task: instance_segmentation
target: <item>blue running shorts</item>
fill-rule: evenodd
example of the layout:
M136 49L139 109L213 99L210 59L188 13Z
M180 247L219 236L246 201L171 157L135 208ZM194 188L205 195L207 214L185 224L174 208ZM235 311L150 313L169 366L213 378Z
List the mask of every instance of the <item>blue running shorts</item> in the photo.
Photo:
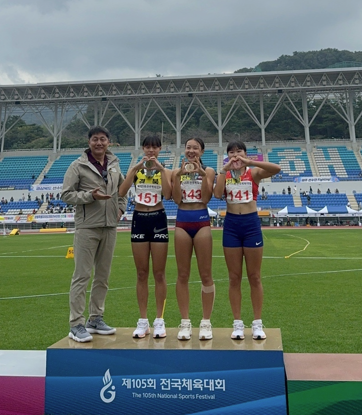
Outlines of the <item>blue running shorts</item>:
M234 214L227 212L224 220L223 241L223 247L228 248L244 247L253 248L258 248L263 247L263 240L260 221L257 211L247 214Z

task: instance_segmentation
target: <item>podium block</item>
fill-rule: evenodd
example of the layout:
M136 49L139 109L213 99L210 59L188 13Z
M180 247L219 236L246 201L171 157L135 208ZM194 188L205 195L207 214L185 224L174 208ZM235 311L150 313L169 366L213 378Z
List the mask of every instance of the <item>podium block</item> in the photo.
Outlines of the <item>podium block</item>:
M230 329L213 328L213 340L199 341L198 336L198 328L194 330L190 341L178 341L176 328L167 328L167 337L163 339L153 339L151 335L141 339L132 339L133 328L117 328L116 334L108 336L94 335L93 342L80 344L68 338L64 338L47 349L45 405L45 413L50 415L65 414L86 414L90 415L117 414L162 414L166 413L179 414L233 414L237 413L250 414L287 414L286 383L280 329L266 329L267 340L252 340L251 329L245 330L245 340L230 340Z

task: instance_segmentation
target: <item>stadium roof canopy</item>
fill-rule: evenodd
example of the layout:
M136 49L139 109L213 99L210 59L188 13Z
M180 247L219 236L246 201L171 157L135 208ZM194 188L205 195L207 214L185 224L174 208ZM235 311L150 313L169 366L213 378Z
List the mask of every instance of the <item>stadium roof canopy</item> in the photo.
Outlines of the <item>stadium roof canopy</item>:
M222 132L240 106L261 130L262 145L265 145L265 129L281 106L286 106L290 112L304 127L306 144L310 143L309 128L321 108L327 103L339 103L337 113L348 123L351 142L356 142L355 125L362 114L354 115L353 104L357 98L361 98L362 86L362 67L272 72L261 72L184 76L180 77L162 77L135 79L108 80L10 85L0 85L0 121L6 122L9 116L34 113L53 136L54 152L60 148L62 130L66 127L67 113L80 117L89 128L90 124L86 116L86 110L89 103L94 105L94 123L105 126L116 115L124 119L135 134L135 148L139 149L140 143L141 131L156 112L160 111L176 132L176 146L180 147L182 130L195 112L200 107L218 132L219 146L222 147ZM317 108L313 118L309 118L307 103L313 99ZM273 103L273 110L267 117L264 113L264 102ZM1 152L3 151L6 131L4 126L0 131ZM174 107L175 118L171 120L164 110L168 107ZM226 116L222 117L221 107L227 103L230 108ZM53 115L51 122L43 114L50 111ZM256 114L251 107L257 103L260 111ZM296 108L300 102L302 110ZM128 116L131 108L132 117ZM213 107L217 111L209 111Z

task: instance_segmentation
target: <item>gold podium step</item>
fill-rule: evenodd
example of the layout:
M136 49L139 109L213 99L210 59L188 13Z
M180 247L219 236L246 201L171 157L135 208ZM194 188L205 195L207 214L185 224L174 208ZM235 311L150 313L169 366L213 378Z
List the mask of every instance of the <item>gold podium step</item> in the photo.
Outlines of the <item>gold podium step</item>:
M110 335L93 335L93 341L84 343L76 342L68 337L62 339L49 347L51 349L136 349L148 349L153 350L160 349L177 350L181 349L190 350L238 350L255 351L259 350L272 351L282 351L282 343L281 332L279 328L273 328L265 329L267 338L263 340L252 340L251 328L245 328L245 340L234 340L230 338L232 330L231 328L213 328L213 339L209 340L198 340L198 328L193 328L191 339L182 341L177 339L178 328L167 328L167 337L162 339L153 339L151 327L151 334L141 339L136 339L132 338L133 328L117 328L116 334Z

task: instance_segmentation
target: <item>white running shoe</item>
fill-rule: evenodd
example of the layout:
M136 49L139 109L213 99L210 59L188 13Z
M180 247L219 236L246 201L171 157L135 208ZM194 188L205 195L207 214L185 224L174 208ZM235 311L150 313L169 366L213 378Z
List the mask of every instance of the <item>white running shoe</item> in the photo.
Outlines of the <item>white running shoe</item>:
M242 340L245 338L244 333L244 325L242 320L234 320L233 325L234 330L233 331L231 335L232 340L233 339Z
M192 333L192 328L191 321L188 319L181 319L181 323L179 326L179 331L177 337L180 340L190 340Z
M262 320L260 319L253 321L252 326L253 339L257 340L261 340L266 338L266 335L264 331L263 332L263 327Z
M166 337L166 332L164 320L163 318L156 318L154 321L153 325L154 329L153 334L153 338L162 338Z
M137 323L137 327L135 331L133 333L133 338L143 338L150 333L149 323L148 319L142 319L140 318Z
M199 340L208 340L212 339L213 335L212 334L212 327L210 321L211 320L201 320L200 327L199 336Z

